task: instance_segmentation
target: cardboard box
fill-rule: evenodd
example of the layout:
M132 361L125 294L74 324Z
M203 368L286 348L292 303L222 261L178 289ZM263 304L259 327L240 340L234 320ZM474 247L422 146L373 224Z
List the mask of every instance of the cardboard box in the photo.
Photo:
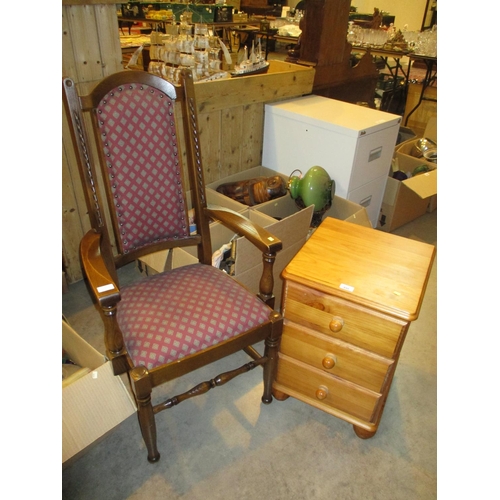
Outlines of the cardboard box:
M324 217L333 217L369 227L372 227L369 220L366 209L359 205L351 201L335 196L332 205ZM288 194L282 197L277 198L261 204L250 207L251 210L263 213L275 219L282 220L300 212L300 210ZM214 190L221 184L229 182L239 181L261 176L268 177L279 175L288 183L288 178L283 174L263 166L258 166L225 178L219 181L207 185L207 188ZM212 201L220 203L224 205L230 201L234 201L216 192L211 198ZM289 224L293 223L293 219L288 219ZM217 198L216 195L222 196L223 198Z
M236 201L226 197L215 191L207 187L206 190L207 206L223 206L232 210L236 212L241 213L245 211L248 207ZM191 208L191 195L189 191L187 194L187 202L189 207Z
M437 144L438 140L437 135L437 117L435 116L429 119L425 128L423 137L428 138L432 140ZM396 149L398 156L403 155L411 156L410 152L412 151L413 145L416 141L408 140L403 143ZM431 212L437 209L437 193L429 198L429 202L427 208L427 212ZM422 162L429 166L432 170L433 169L437 168L437 163L429 162L422 158ZM415 139L414 137L409 139Z
M387 182L378 222L377 229L389 232L419 217L427 212L430 204L435 204L437 192L437 173L436 164L430 164L431 171L402 181L389 177ZM423 163L420 159L396 152L395 157L398 161L400 170L405 171L413 171L414 168Z
M281 272L302 247L310 235L314 230L310 228L310 221L312 217L313 207L300 210L291 197L287 195L254 207L254 211L271 217L277 221L266 228L284 242L283 250L278 253L273 271L275 285L274 289L276 300L275 307L279 309L281 305L282 291L282 285ZM372 226L365 208L348 200L335 196L330 209L322 217L332 217L351 222L371 228ZM253 289L258 289L258 276L255 268L241 273L238 279L242 280Z
M403 143L396 149L395 158L397 158L400 164L400 168L403 170L401 166L401 162L411 163L412 165L416 166L424 164L428 166L431 170L435 170L437 167L437 163L432 162L428 161L424 158L417 158L411 155L410 153L415 143L418 139L410 140ZM428 199L426 211L431 212L437 209L437 191L436 194L431 195ZM433 175L437 175L437 170ZM421 183L422 179L417 182Z
M151 276L166 271L187 265L193 264L198 262L198 258L181 248L174 248L174 249L162 251L147 255L140 258L137 262L137 267L142 274L146 276Z
M274 268L276 305L278 306L281 293L277 284L281 282L280 273L306 241L310 233L310 226L313 210L311 206L301 211L287 193L285 196L274 199L267 202L250 207L250 213L255 212L272 218L274 222L270 225L263 223L264 227L281 239L284 248L278 253ZM327 215L345 220L349 218L354 220L358 217L357 222L371 226L365 209L354 203L336 197ZM215 190L220 184L245 180L260 177L270 177L278 175L288 184L288 177L281 173L263 166L258 166L224 178L207 186L208 190ZM255 255L250 264L244 270L237 260L237 270L239 279L252 290L258 290L258 277L253 266L260 265L261 258L255 259ZM250 244L247 240L245 243L239 242L240 252L244 252L245 262L251 254ZM216 192L220 197L218 203L223 206L234 200ZM215 202L216 198L214 194L211 199Z
M276 171L266 167L262 166L258 166L227 176L217 181L215 181L206 185L207 191L215 192L218 195L231 201L235 201L217 192L217 187L223 184L242 181L251 179L259 177L271 177L279 175L281 177L288 183L288 178L284 175ZM224 204L228 203L226 201Z
M407 140L402 142L396 146L395 151L400 155L411 156L409 157L415 158L411 154L414 144L422 137L412 137ZM423 137L427 138L433 141L437 144L437 117L433 117L429 119L429 120L425 129ZM437 168L437 163L427 161L424 157L418 159L423 163L428 165L432 168Z
M126 387L121 377L114 375L111 365L104 355L100 353L75 332L73 328L63 320L62 325L62 346L73 362L80 366L90 368L91 372L66 386L62 390L62 461L65 467L78 458L86 448L100 440L115 427L129 416L136 412L136 407L133 396Z
M224 183L245 180L261 176L267 177L277 175L284 176L273 170L260 166L233 175L207 185L207 197L209 205L225 207L236 211L265 228L280 239L284 247L277 255L273 270L274 281L275 307L280 308L282 282L281 281L281 272L304 244L310 233L310 227L313 211L313 206L300 210L288 194L282 197L251 207L239 203L215 191L217 186ZM234 239L236 248L233 278L241 283L254 293L258 293L262 267L262 253L244 237L236 235L220 223L216 222L210 225L213 252ZM192 258L196 259L196 248L189 247L182 249L177 249L179 253L173 255L174 259L168 264L168 250L141 257L139 265L145 265L144 271L150 274L193 262L185 254L189 254ZM348 200L335 196L331 207L325 215L349 221L361 225L372 227L365 208Z
M291 199L286 200L293 203L293 210L279 208L282 220L276 220L276 211L272 216L258 209L264 205L249 207L215 191L217 186L224 183L249 179L260 176L268 176L281 175L274 171L263 167L255 167L228 177L207 185L206 189L208 205L214 207L223 207L240 213L253 222L267 229L281 240L283 244L283 248L277 255L273 270L275 284L274 291L276 299L275 305L279 308L281 293L281 272L295 254L300 249L307 239L313 212L313 206L300 211ZM236 234L219 222L214 222L210 226L213 253L224 245L234 240L235 247L234 278L254 293L259 293L259 283L262 272L262 252L258 249L245 238ZM191 263L197 256L195 247L185 247L172 254L173 259L169 264L167 260L169 251L161 251L140 258L139 266L143 265L145 274L151 274ZM267 207L269 211L272 204ZM290 197L286 196L282 200Z
M239 212L253 222L267 229L281 240L284 248L277 255L273 270L275 282L274 292L276 297L276 307L278 307L281 294L281 284L280 277L281 271L306 241L312 215L312 207L302 211L292 218L292 224L275 219L263 213L245 207ZM224 245L234 240L235 250L234 275L231 276L257 295L259 289L259 283L262 272L262 252L245 238L236 234L219 222L214 222L210 226L212 253L219 249ZM141 257L138 264L141 271L145 274L150 275L197 262L197 247L183 247L171 251L165 250ZM225 196L221 196L219 206L223 206Z
M214 203L233 208L235 202L229 198L214 191L220 184L245 180L257 177L270 177L280 175L288 184L288 178L283 174L263 166L258 166L236 174L234 174L218 181L207 185L207 193L212 191L210 197L206 196ZM369 227L372 227L366 209L359 205L351 201L335 196L332 205L324 217L333 217ZM285 196L251 207L250 210L263 213L275 219L281 220L294 215L301 211L287 193ZM293 226L294 219L288 219L287 224Z
M373 228L365 208L358 204L335 195L331 207L325 213L322 218L331 217L350 222L367 227ZM293 199L288 195L256 206L255 205L254 210L274 218L282 221L304 210L311 210L312 206L302 210L298 207ZM293 226L291 225L290 230L293 231Z
M282 255L298 245L302 246L307 239L313 212L313 207L309 207L303 210L299 210L289 196L287 195L264 203L250 207L241 204L240 213L244 214L253 221L264 227L280 239L283 244L283 248L278 254L274 269L280 273L283 268L280 263L283 259ZM273 170L259 166L244 171L224 178L207 186L207 192L212 191L211 200L218 205L229 208L234 206L234 200L213 190L220 184L245 180L257 177L269 177L278 175L283 178L286 183L289 179ZM262 258L261 252L256 249L246 238L237 238L237 256L235 264L236 275L241 275L256 266L261 266ZM217 234L217 227L210 234Z
M399 169L404 172L411 172L418 166L424 164L430 168L429 172L412 177L404 181L399 181L391 177L388 178L377 226L378 229L389 232L413 220L426 213L436 210L437 206L437 163L427 161L423 158L417 158L411 155L412 149L419 137L407 140L396 146L394 156L398 163ZM431 117L428 122L423 136L432 140L437 143L437 117Z
M240 204L230 198L215 191L220 184L245 180L257 177L269 177L279 175L287 182L288 178L271 169L262 166L258 166L226 177L216 182L207 185L207 193L211 193L209 198L212 204L234 209L235 202L240 206L239 212L268 230L282 241L283 247L277 255L273 269L275 302L275 307L279 308L281 296L281 272L306 241L309 233L313 210L313 206L300 210L288 195L251 207ZM243 237L237 237L236 242L236 256L233 277L253 292L258 293L262 264L262 253L247 240ZM217 223L211 227L212 244L217 250L223 244L228 242L227 237L227 230L221 224Z
M419 160L420 164L425 164L431 167L436 168L438 163L428 161L425 157L417 158L411 154L411 152L414 146L420 138L414 138L403 142L400 145L396 146L395 151L400 155L408 156L415 159Z
M232 231L219 222L214 222L210 224L210 229L212 248L212 254L226 244L234 240L237 247L237 257L235 263L235 276L239 273L243 272L262 260L262 253L243 237L239 237ZM148 275L157 273L198 262L197 255L197 248L194 246L172 249L157 252L141 257L139 261L147 265L146 272ZM239 212L245 217L259 225L266 227L275 222L272 218L256 212L251 212L247 206Z

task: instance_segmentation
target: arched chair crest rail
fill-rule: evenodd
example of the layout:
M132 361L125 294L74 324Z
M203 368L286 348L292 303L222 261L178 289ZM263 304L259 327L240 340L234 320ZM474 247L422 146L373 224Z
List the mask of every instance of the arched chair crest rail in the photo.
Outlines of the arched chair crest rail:
M276 254L282 247L281 240L237 213L207 205L195 99L195 87L190 71L184 70L180 87L161 78L141 71L123 71L105 78L87 95L79 95L74 81L63 77L63 98L87 205L91 228L84 236L80 245L81 262L92 294L102 313L106 350L116 376L128 372L138 409L138 419L150 462L159 461L155 419L156 414L189 398L206 392L257 366L263 367L263 403L270 403L283 320L274 307L272 270ZM219 221L236 233L244 236L262 251L262 274L259 294L255 295L222 271L212 266L212 251L209 226L211 221ZM117 269L147 254L176 247L197 247L198 263L141 278L126 286L120 287ZM242 349L252 358L248 363L197 385L187 392L158 403L152 404L153 388L228 356ZM188 211L193 209L197 233L190 235ZM265 341L262 356L253 345Z

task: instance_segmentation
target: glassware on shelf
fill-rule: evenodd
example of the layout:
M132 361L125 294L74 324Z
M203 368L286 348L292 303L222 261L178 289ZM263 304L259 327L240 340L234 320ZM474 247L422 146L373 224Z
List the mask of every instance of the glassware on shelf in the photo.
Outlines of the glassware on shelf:
M363 28L350 22L348 27L347 40L351 45L368 48L381 48L387 43L389 35L388 31L384 29Z
M409 32L407 31L403 33L404 37L409 49L417 55L433 57L437 57L437 25L434 25L432 29L421 32L417 31Z

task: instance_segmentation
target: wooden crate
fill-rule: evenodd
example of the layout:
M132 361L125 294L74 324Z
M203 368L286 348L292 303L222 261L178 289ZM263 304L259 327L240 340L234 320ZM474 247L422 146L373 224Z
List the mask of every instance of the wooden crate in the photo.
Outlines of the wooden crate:
M261 164L264 116L264 104L311 93L314 76L314 69L280 61L270 60L270 67L267 74L197 83L195 85L199 116L201 144L203 156L205 180L207 184Z

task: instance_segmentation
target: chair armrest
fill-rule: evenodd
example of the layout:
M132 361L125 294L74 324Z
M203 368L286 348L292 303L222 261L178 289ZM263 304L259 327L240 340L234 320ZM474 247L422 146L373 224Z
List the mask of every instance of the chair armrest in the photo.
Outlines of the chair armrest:
M206 209L207 214L212 218L219 221L235 232L245 237L261 251L268 254L274 254L282 249L282 244L281 240L262 227L240 214L231 210L220 207L216 208L212 207Z
M83 267L91 288L97 300L102 307L111 307L117 304L120 300L120 294L118 286L107 268L103 257L101 253L101 241L102 235L94 230L90 230L83 237L80 244L80 254Z

